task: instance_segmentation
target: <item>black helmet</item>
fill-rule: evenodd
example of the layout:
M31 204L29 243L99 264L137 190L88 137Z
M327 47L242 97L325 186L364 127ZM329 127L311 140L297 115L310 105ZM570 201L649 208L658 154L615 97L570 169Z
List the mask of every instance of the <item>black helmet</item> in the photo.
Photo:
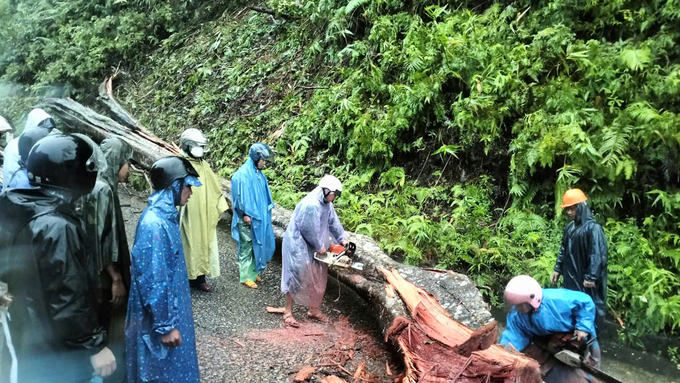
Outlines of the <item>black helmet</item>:
M150 172L150 177L153 189L156 190L162 190L172 185L175 180L182 179L188 176L200 177L199 175L193 166L187 159L180 157L173 156L163 158L155 162L152 166Z
M95 185L99 168L98 162L94 157L94 148L83 138L71 135L52 135L42 139L34 145L29 154L26 166L30 185L43 186L67 190L73 193L76 198L89 193Z
M26 166L27 161L29 153L31 149L38 141L47 136L51 132L52 128L40 126L33 128L26 131L20 136L18 143L18 151L21 159L20 160L22 166Z

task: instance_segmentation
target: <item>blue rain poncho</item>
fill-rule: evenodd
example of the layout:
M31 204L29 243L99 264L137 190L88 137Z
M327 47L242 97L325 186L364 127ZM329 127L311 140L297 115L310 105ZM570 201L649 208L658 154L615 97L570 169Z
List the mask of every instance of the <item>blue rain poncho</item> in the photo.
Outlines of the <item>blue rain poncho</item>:
M181 193L182 183L177 179L169 188L152 193L149 198L149 203L139 220L131 256L131 289L129 294L126 331L126 363L128 383L143 382L199 382L199 373L195 342L195 334L191 300L184 255L179 226L179 212L175 204L175 196ZM182 345L175 348L168 348L161 343L161 337L176 328L181 334ZM188 175L184 180L188 185L197 186L201 185L197 178Z
M585 332L592 336L596 334L594 325L596 309L592 299L585 293L564 289L543 289L543 297L541 305L534 313L524 314L517 311L514 306L507 316L507 326L500 339L500 344L511 345L518 351L524 350L531 342L533 337L550 335L562 332L571 332L578 330Z
M325 291L327 279L328 265L317 261L313 258L314 252L324 249L328 250L331 243L331 235L336 243L340 243L347 238L332 204L324 200L323 188L317 187L298 203L291 218L283 238L282 257L282 274L281 289L284 294L290 293L296 303L306 306L317 307L321 304Z
M275 238L271 221L271 216L274 205L267 178L256 166L251 157L244 163L233 176L231 182L231 189L234 213L232 220L232 236L241 246L238 225L242 220L244 215L251 216L251 223L250 227L255 264L255 272L260 272L266 268L266 263L272 259L275 249Z

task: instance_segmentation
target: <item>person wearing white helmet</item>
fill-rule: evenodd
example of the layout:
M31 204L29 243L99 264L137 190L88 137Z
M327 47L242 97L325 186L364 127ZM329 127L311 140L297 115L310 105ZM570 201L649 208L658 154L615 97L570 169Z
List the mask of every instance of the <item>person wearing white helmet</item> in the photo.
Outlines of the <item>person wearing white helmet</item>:
M321 179L318 186L297 204L283 238L282 255L283 265L282 270L281 291L287 296L283 319L285 324L294 327L300 326L292 314L293 302L309 307L308 317L323 322L328 322L328 318L319 309L324 296L327 282L328 265L314 260L314 253L325 254L331 245L331 236L338 243L347 246L348 242L347 237L333 206L333 201L341 196L342 190L342 184L335 176L327 175Z
M6 189L15 172L20 169L20 162L21 158L19 152L19 136L9 141L4 150L3 167L3 172L4 188ZM43 127L48 129L53 134L57 134L61 132L56 129L56 125L52 117L43 110L38 108L32 110L28 115L25 123L25 127L22 133L38 127Z
M510 310L507 316L507 324L499 343L523 352L532 342L533 338L553 335L559 333L573 333L578 341L589 340L594 341L589 345L590 356L587 362L594 366L599 367L600 359L600 352L599 345L595 339L595 324L596 308L592 298L585 293L566 289L542 289L539 283L531 277L526 275L521 275L513 278L507 285L504 292L504 297L506 305ZM552 382L590 382L589 377L585 372L560 364L549 370L542 379L547 383Z
M221 215L228 207L226 200L222 193L219 180L204 157L208 141L198 129L191 128L184 131L180 138L180 147L183 158L187 159L198 173L203 185L194 189L192 199L180 209L180 229L185 256L188 276L191 286L209 293L213 288L206 282L206 275L214 278L220 275L219 255L216 228Z

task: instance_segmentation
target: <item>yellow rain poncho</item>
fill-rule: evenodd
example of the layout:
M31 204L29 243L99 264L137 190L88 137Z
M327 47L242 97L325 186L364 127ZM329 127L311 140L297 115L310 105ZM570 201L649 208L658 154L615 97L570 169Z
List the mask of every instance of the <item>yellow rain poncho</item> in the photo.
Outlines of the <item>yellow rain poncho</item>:
M187 268L188 278L193 280L202 275L207 275L211 277L216 277L220 275L219 257L216 233L216 229L221 213L227 210L228 206L220 187L219 180L206 161L192 158L184 155L191 163L199 174L199 178L203 185L192 189L193 194L186 205L180 209L180 228Z

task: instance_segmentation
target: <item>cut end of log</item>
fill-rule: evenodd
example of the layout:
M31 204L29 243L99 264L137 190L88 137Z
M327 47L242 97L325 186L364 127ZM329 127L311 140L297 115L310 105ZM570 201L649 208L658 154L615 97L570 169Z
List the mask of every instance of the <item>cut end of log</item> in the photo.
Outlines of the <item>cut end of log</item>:
M395 340L403 354L406 367L404 382L417 382L428 383L443 382L454 377L452 381L457 381L458 377L465 376L465 382L483 382L499 380L510 381L506 378L514 377L516 382L531 383L541 383L540 368L536 361L524 355L516 353L494 344L497 333L497 323L492 322L474 331L451 317L431 294L406 280L395 270L381 270L387 280L399 294L404 302L411 311L412 319L397 317L388 331L386 337Z

